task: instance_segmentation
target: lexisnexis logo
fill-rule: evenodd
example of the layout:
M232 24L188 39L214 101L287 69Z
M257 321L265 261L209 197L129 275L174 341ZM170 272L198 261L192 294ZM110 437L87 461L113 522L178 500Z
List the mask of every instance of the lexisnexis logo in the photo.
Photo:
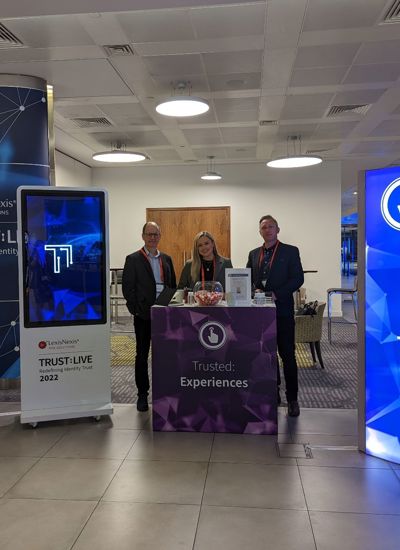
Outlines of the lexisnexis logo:
M49 340L43 341L45 340L38 342L38 346L40 349L44 349L48 346L57 346L72 345L76 345L80 342L78 338L76 339L67 339Z
M388 225L397 230L400 230L400 177L391 182L388 186L383 193L381 200L381 212L383 217Z

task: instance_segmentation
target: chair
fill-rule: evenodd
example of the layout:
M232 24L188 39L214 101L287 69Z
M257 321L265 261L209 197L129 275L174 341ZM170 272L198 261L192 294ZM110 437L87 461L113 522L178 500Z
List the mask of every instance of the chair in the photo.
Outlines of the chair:
M295 343L308 343L310 346L311 353L314 363L316 363L316 355L321 366L324 370L323 358L322 360L320 342L322 335L322 324L323 314L326 304L324 303L319 303L317 308L316 315L295 315Z
M350 323L347 321L332 321L332 312L331 299L334 294L346 295L350 295L352 302L354 313L355 321L349 324L357 324L357 277L355 277L354 282L354 288L331 288L327 289L327 298L328 326L328 340L331 345L332 341L332 323Z

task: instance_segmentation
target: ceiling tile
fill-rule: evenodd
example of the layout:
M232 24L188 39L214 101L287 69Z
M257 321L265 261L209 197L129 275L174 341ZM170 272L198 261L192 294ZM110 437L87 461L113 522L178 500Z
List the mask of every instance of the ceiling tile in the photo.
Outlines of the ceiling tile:
M232 159L250 159L256 157L256 147L245 147L241 148L227 147L225 150L227 158Z
M234 73L251 73L261 71L262 61L262 51L254 50L249 51L222 53L217 53L203 54L203 58L207 74L216 75Z
M336 94L333 100L333 105L347 105L368 104L376 102L382 95L386 90L384 89L365 89L361 90L353 91L340 92Z
M150 125L155 124L153 120L144 110L139 103L119 103L115 104L102 104L98 105L99 109L116 124L123 126L134 125Z
M210 128L206 128L202 129L190 129L182 130L189 144L194 145L221 144L221 139L220 134L218 129Z
M93 40L81 25L78 17L73 15L63 16L32 17L24 19L17 19L4 21L5 26L22 40L25 45L35 48L54 47L61 46L94 45Z
M313 135L313 139L332 139L343 138L347 136L354 129L358 122L348 121L343 121L341 122L328 122L320 125Z
M292 136L299 136L299 135L303 138L309 138L313 134L317 127L317 124L299 124L295 125L289 124L291 125L280 125L278 131L278 136L281 138L286 138Z
M387 0L309 0L307 11L304 24L304 31L310 31L345 28L356 28L369 26L374 24L387 4Z
M55 90L55 94L58 99L65 98L131 95L131 90L125 85L123 81L116 73L108 61L102 59L92 60L52 61L46 63L42 62L19 63L11 68L9 64L5 63L0 63L0 73L23 74L32 74L45 79L48 83L53 85Z
M372 136L377 136L381 137L390 136L400 136L400 120L396 119L391 120L385 120L374 129L370 134Z
M221 128L221 132L225 143L257 143L257 137L258 127L236 127L234 128Z
M202 124L212 124L216 123L216 119L212 103L210 103L210 110L203 114L197 116L191 117L185 117L180 119L176 119L179 126Z
M398 141L373 141L365 142L361 143L354 148L352 152L355 154L366 154L374 156L382 156L395 153L400 153L400 140Z
M209 85L211 91L230 91L234 90L237 91L249 89L256 89L260 88L261 77L261 73L234 73L230 74L212 75L208 77Z
M347 66L351 64L360 44L355 44L338 44L325 46L307 47L299 48L294 67L296 68L327 67L342 66Z
M288 119L319 118L323 116L332 98L332 94L308 94L306 95L296 95L288 96L287 98L281 114L281 120Z
M208 38L254 35L263 34L264 30L265 14L265 3L258 3L256 4L251 4L232 6L217 6L194 9L190 10L190 15L197 37L201 39Z
M356 57L355 64L359 65L363 65L379 63L397 63L399 59L400 44L400 40L390 40L388 41L364 43Z
M336 85L340 84L349 67L329 67L327 68L319 68L297 69L293 71L290 83L290 87Z
M203 74L203 67L201 61L201 56L198 54L190 54L186 55L177 55L155 56L149 56L142 58L151 75L160 75L164 76L166 75L172 79L176 78L182 78L187 74Z
M95 105L86 105L88 104L80 105L58 106L56 100L55 105L55 111L62 116L67 119L82 118L95 118L99 117L104 116L101 110Z
M361 65L353 66L350 70L344 81L344 84L366 83L373 82L395 82L400 76L400 64L396 64L377 64L372 67L369 65Z
M217 115L219 122L252 121L258 121L259 103L259 98L228 98L226 99L218 99L214 100Z
M203 148L196 148L194 151L195 155L198 160L207 160L208 157L213 156L216 162L220 160L226 159L226 155L225 148L221 147L214 147L212 148L208 147ZM218 168L216 165L216 169L218 172Z
M187 9L178 9L176 10L156 10L128 12L117 14L118 20L128 37L130 42L157 42L195 39L195 37Z
M174 161L181 160L181 159L177 152L173 149L153 149L150 154L151 160L158 161Z
M170 75L162 76L156 75L152 75L153 81L157 83L159 87L165 90L170 96L173 91L173 86L171 85L171 81L176 86L179 80L190 81L192 88L192 94L196 96L198 92L209 91L209 86L207 78L205 75L185 74L182 73L172 79Z
M138 147L156 146L163 145L168 145L169 143L161 131L148 131L146 132L127 132L126 134L131 142Z

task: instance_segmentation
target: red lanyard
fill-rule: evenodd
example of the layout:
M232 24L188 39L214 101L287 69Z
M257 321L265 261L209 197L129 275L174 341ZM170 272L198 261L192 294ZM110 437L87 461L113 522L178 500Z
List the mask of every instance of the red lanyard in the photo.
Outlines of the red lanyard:
M272 256L269 262L268 261L268 266L267 266L269 270L270 271L272 267L276 252L280 243L279 240L277 240ZM258 265L260 269L260 267L262 264L264 260L265 254L265 248L263 245L260 251Z
M203 286L204 288L205 276L204 266L202 262L201 267L201 277ZM214 256L213 261L213 278L215 275L215 271L216 261Z
M164 274L163 265L161 259L161 253L159 256L160 274L161 282L164 282ZM150 261L146 252L144 249L145 248L143 248L139 250L149 263L151 267L151 265Z

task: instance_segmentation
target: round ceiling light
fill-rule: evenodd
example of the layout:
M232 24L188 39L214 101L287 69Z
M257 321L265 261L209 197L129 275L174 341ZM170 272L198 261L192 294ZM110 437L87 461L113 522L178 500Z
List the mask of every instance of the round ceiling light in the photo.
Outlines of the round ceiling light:
M93 159L101 162L118 163L122 163L139 162L147 159L146 155L138 152L133 152L122 150L118 150L106 151L93 154Z
M185 96L182 95L178 96L174 96L160 103L156 107L156 111L164 116L177 117L187 117L196 116L204 113L209 110L209 105L207 101L201 98L193 96Z
M303 155L296 155L294 156L290 156L278 158L267 162L267 167L278 168L295 168L311 166L319 164L322 162L322 158L317 156Z
M218 180L222 179L222 175L216 172L212 171L208 171L203 175L202 174L201 179L204 180Z

